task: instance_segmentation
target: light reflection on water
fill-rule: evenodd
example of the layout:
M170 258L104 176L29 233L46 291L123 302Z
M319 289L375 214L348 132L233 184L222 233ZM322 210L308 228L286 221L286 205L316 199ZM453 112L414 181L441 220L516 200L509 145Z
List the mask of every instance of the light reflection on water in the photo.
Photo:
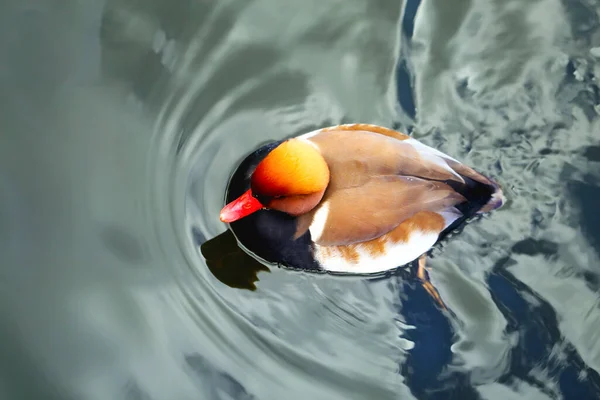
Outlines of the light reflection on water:
M600 355L598 297L599 239L594 206L598 193L598 89L594 79L600 71L593 49L599 43L597 7L584 2L535 1L525 5L519 1L377 2L323 0L290 4L266 0L221 2L151 1L143 3L122 0L64 5L31 0L0 5L0 92L0 217L0 300L2 357L1 398L153 399L408 398L592 398L599 394ZM246 152L269 140L291 136L317 127L351 121L375 123L405 130L502 182L510 202L499 211L469 226L434 255L431 278L451 312L440 312L418 283L395 275L385 279L345 279L276 269L260 275L257 292L229 288L210 275L197 244L225 230L217 218L229 174Z

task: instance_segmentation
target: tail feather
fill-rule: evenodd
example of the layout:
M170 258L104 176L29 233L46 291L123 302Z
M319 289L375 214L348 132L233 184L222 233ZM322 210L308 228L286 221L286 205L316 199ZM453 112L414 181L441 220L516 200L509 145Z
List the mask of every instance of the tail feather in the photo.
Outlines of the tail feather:
M463 164L456 161L447 160L450 167L463 177L465 184L452 181L445 182L466 198L467 202L456 207L468 217L478 214L489 212L500 207L504 204L505 200L502 190L499 184Z
M467 218L479 214L485 213L501 207L505 200L502 190L497 183L457 160L445 154L414 139L411 138L402 142L406 144L410 145L417 151L422 160L426 161L428 165L437 167L441 171L452 174L447 178L443 178L445 183L458 193L464 197L466 201L455 207ZM437 179L431 176L430 179Z

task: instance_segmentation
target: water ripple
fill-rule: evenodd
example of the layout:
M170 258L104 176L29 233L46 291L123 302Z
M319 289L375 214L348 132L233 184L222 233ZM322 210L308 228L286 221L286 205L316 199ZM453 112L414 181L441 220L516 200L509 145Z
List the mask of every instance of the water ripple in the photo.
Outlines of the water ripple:
M0 383L0 396L97 399L286 399L590 398L600 393L599 307L600 253L594 203L600 178L597 171L599 118L598 8L593 1L562 2L557 0L420 2L315 0L286 4L272 0L210 2L109 0L92 5L83 2L60 8L33 0L0 5L0 50L7 60L0 68L0 122L0 194L0 286L1 342L10 360L0 367L9 379ZM214 277L200 251L200 244L225 230L218 217L229 175L247 153L266 141L293 136L325 125L356 121L396 126L499 179L509 199L505 208L470 225L433 254L431 278L449 309L442 312L408 272L375 279L343 278L274 268L259 272L256 291L233 289Z

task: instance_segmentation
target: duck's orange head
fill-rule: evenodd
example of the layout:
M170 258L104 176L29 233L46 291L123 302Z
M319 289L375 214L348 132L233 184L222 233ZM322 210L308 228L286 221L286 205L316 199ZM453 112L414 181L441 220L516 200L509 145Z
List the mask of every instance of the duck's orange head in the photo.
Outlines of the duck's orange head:
M221 210L220 219L224 222L233 222L249 215L261 209L271 209L285 212L291 215L301 215L311 210L320 202L329 183L330 178L328 165L317 148L305 141L297 139L291 139L282 143L271 151L257 166L251 177L251 188L241 196L228 204Z

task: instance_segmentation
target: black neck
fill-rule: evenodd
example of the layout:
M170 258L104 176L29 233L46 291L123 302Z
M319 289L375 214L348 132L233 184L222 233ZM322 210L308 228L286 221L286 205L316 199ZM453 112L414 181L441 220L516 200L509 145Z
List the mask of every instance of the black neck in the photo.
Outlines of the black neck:
M261 210L230 224L232 230L243 245L260 257L271 262L280 262L289 266L309 269L318 268L312 254L312 243L309 231L299 238L294 239L297 225L297 218L282 212L273 210ZM278 141L267 144L246 157L240 164L232 176L227 191L226 199L227 203L236 199L250 188L250 176L260 162L275 148L283 141Z

